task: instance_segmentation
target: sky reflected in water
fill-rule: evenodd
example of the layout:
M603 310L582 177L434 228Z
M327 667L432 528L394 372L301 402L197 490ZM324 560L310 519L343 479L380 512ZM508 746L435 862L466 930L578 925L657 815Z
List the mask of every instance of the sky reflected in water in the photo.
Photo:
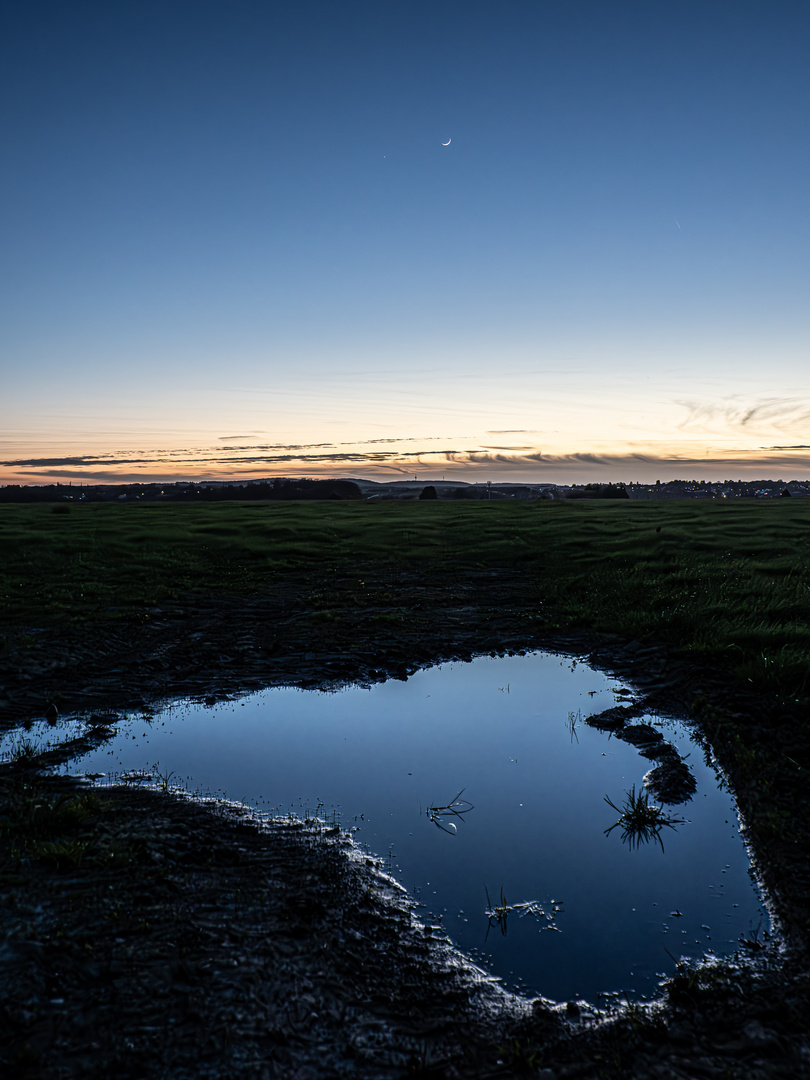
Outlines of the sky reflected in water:
M654 995L658 979L673 969L672 957L732 954L740 937L763 931L768 922L751 879L733 802L679 723L647 716L687 758L698 784L692 801L668 809L685 823L662 830L659 843L623 844L620 829L605 832L618 818L604 797L621 806L632 784L637 790L652 764L631 746L585 725L580 718L615 705L620 684L582 663L546 653L449 664L419 672L407 680L329 693L280 688L212 708L180 703L148 722L134 716L120 723L118 737L80 762L81 770L107 772L157 765L193 789L222 793L265 809L335 817L371 850L387 858L395 875L454 940L513 987L559 999L621 991L631 997ZM434 810L454 803L457 813ZM486 915L500 907L503 918Z

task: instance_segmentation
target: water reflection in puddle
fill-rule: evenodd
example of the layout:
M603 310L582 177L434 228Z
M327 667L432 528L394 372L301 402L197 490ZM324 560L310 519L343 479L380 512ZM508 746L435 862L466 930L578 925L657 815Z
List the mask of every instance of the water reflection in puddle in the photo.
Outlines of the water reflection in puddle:
M351 688L334 694L278 688L218 707L179 705L147 722L133 717L120 723L117 738L81 760L81 769L109 772L158 765L197 789L221 792L264 809L334 816L372 851L389 858L392 871L423 907L423 917L439 920L450 937L513 987L562 999L620 990L631 997L654 994L660 974L673 970L673 957L728 954L766 922L751 879L732 801L679 724L652 718L690 764L698 786L692 801L667 809L684 823L660 829L661 842L623 843L623 828L605 832L618 818L605 796L620 809L652 765L632 746L584 724L580 718L616 705L618 683L582 664L553 655L536 654L445 665L367 689Z

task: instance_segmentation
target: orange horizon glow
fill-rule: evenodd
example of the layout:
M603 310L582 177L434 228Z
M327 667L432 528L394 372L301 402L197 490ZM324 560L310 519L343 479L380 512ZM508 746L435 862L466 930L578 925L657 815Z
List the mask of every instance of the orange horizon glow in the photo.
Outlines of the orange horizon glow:
M170 451L148 451L6 459L0 466L0 485L167 483L202 481L241 482L279 477L356 478L380 481L403 480L443 480L470 483L486 482L540 484L563 484L593 482L653 483L657 480L810 479L810 452L805 447L775 448L766 454L735 450L719 453L707 450L664 454L660 448L625 447L618 451L594 450L569 453L547 453L535 449L516 451L508 448L416 449L406 453L393 447L374 448L323 444L311 449L271 448L264 444L238 444L224 451L222 446L175 448Z

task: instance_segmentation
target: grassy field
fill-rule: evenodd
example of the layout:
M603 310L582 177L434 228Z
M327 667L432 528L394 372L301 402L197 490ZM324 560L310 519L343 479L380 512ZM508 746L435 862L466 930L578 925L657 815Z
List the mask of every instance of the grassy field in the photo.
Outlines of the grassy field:
M106 638L119 642L109 655L133 652L137 695L158 677L173 695L190 650L209 648L206 635L160 667L161 633L177 642L206 611L214 662L226 640L224 664L266 672L292 658L350 653L357 638L375 672L393 670L416 641L417 663L434 658L462 623L476 626L471 648L499 649L510 626L519 641L593 641L566 633L583 629L670 646L708 665L667 656L662 686L675 671L678 694L720 763L737 800L757 867L785 940L805 949L810 931L810 501L782 499L765 502L494 502L118 504L0 506L0 660L8 656L21 716L39 715L69 672L103 688ZM7 995L37 1002L0 1030L0 1061L6 1045L61 1062L64 1031L83 1047L103 1029L117 1052L127 1031L124 1068L155 1055L151 1036L137 1027L154 968L173 973L179 937L193 924L178 896L179 881L196 910L202 881L209 881L204 918L228 928L220 945L231 994L234 911L242 911L251 926L272 926L262 939L276 942L279 925L268 920L263 858L273 859L272 878L294 883L279 894L297 944L314 936L311 923L325 893L323 864L305 863L300 873L275 846L252 862L232 862L233 837L190 803L153 801L146 819L140 793L123 788L92 794L59 788L68 778L39 773L33 749L24 741L0 778L0 840L17 938L25 943L0 970ZM755 937L743 946L766 961L749 973L744 965L678 965L665 990L668 1012L645 1013L632 1004L588 1051L588 1024L563 1039L579 1071L592 1051L593 1076L651 1075L620 1064L619 1052L658 1064L668 1052L685 1076L684 1023L700 1075L746 1075L759 1075L762 1053L770 1071L778 1045L786 1066L767 1075L793 1076L808 1024L807 958L764 947ZM206 1018L219 1016L208 921L188 948L193 975ZM353 1003L368 996L363 977L390 967L356 959L369 927L366 901L352 950L333 949ZM521 1064L555 1062L534 1010L525 1043L511 1040ZM403 981L435 1013L453 1009L425 975L406 981L394 964L398 986L388 996L399 1007ZM318 900L299 907L289 899L302 880L313 881ZM747 1058L738 1056L745 1026L774 1038L764 1046L753 1035ZM125 971L127 993L105 994L109 970ZM178 996L153 999L187 1017L186 986ZM249 1030L265 1030L267 1009L252 980L243 1000L260 1002L263 1018ZM60 653L71 661L48 676L46 650ZM60 996L30 989L44 985L60 970ZM131 677L124 663L106 677L111 687ZM238 639L252 610L250 651ZM603 654L627 652L606 636ZM717 1042L717 1031L727 1032L729 1054ZM178 1022L171 1047L184 1050ZM212 849L228 858L212 870ZM333 940L330 927L320 922L322 940ZM256 979L246 957L243 980ZM277 636L287 650L274 657ZM90 724L88 739L105 730Z
M539 601L538 613L550 629L590 627L709 654L742 679L795 701L810 695L810 501L777 500L720 502L529 502L234 503L192 505L118 504L3 506L0 510L0 604L7 623L47 625L63 621L115 619L196 591L253 594L304 571L356 576L359 589L365 575L381 568L457 576L475 568L521 568Z

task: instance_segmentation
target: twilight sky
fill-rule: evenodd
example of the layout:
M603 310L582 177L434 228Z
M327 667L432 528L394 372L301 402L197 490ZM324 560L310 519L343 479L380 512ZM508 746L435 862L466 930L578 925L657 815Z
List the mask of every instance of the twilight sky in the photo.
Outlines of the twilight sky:
M810 476L810 7L802 0L286 0L8 0L0 21L0 483L321 475L547 482Z

